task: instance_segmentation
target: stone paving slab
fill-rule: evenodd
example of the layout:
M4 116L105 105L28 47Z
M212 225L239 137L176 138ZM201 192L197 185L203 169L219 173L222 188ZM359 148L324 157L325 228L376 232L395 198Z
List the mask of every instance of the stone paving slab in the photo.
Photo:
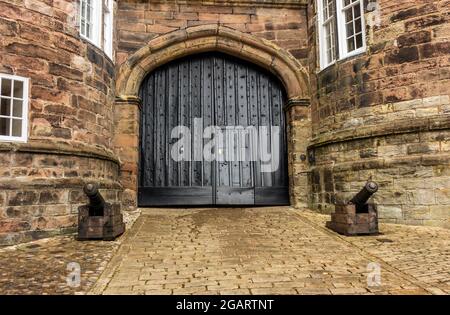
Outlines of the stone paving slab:
M346 294L448 294L448 263L450 258L448 238L450 231L437 228L420 228L404 226L380 225L384 235L365 237L343 237L323 227L327 217L310 212L277 207L271 208L173 210L163 209L153 209L145 210L119 251L91 292L93 294ZM381 269L381 286L368 286L369 265L374 263ZM390 238L392 243L378 240ZM430 270L429 275L424 274L423 270Z

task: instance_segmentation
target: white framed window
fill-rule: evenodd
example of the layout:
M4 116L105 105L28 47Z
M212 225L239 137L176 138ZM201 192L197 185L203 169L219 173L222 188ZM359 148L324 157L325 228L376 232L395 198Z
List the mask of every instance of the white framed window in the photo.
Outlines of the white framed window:
M12 75L0 74L0 141L19 142L27 142L28 124L28 92L29 80L30 79Z
M79 13L80 35L101 49L113 60L113 20L114 0L79 0Z
M324 68L332 64L336 61L337 56L336 43L336 11L335 0L318 0L319 31L319 35L320 57L321 68Z
M349 57L360 53L366 51L365 36L365 30L364 15L363 0L337 0L338 24L339 33L342 37L339 42L340 52L341 59Z
M113 59L113 0L105 0L104 3L104 27L103 25L104 33L104 50L110 59Z
M323 69L334 63L337 60L344 59L361 53L366 50L365 35L365 29L363 0L317 0L318 20L319 50L320 68Z
M88 40L100 48L101 44L100 39L101 39L102 11L102 0L80 0L80 33L82 37Z

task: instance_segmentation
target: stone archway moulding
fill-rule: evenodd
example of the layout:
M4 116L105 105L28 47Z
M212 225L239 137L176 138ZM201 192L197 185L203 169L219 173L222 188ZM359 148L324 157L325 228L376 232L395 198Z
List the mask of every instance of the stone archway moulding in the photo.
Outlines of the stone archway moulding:
M128 59L119 69L116 84L116 90L118 101L131 101L138 97L141 83L148 73L160 66L178 58L194 54L211 51L220 51L248 61L260 66L275 74L284 85L290 103L309 104L308 75L306 69L288 52L269 41L255 36L237 31L231 28L215 24L190 27L182 30L178 30L158 37L149 41L147 45L140 49L132 55Z

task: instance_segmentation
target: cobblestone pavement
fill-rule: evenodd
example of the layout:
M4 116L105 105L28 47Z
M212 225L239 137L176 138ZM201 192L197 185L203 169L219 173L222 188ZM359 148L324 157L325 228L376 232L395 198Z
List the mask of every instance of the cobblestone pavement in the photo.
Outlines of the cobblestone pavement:
M119 246L119 241L109 242L95 242L87 241L79 242L75 240L74 236L62 236L0 249L0 294L84 294L89 290L98 278ZM69 263L77 263L80 267L80 287L72 287L67 284L67 277L77 269L68 269Z
M127 235L114 242L77 242L73 236L57 237L26 244L0 249L0 294L83 294L87 293L122 294L450 294L450 230L435 228L381 224L382 236L344 237L324 228L325 221L330 217L307 211L296 211L289 208L249 209L146 210ZM67 277L71 271L66 268L72 261L81 265L81 287L73 288L67 285ZM378 263L381 268L381 286L367 286L368 263Z
M385 224L381 225L382 236L344 237L323 228L328 217L305 211L298 211L288 208L251 209L145 210L125 239L119 249L90 293L102 294L446 294L450 293L450 231L437 228L413 227ZM368 285L368 271L372 274L380 266L381 286Z
M409 226L390 224L382 224L380 230L383 235L376 236L354 237L337 236L342 239L356 246L367 253L376 257L381 257L383 261L395 268L401 272L413 277L414 281L419 282L432 293L437 294L446 294L450 293L450 230L416 226ZM303 212L302 217L312 223L319 226L324 226L325 222L329 220L329 216L316 214L311 212Z

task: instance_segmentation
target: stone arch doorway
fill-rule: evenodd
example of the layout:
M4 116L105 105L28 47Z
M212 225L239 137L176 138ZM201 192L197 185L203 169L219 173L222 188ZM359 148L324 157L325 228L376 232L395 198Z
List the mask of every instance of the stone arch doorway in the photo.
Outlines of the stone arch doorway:
M283 107L285 103L284 88L277 78L270 73L252 64L226 54L209 52L190 56L172 61L151 72L143 81L140 92L142 103L140 131L140 149L138 207L158 206L216 205L249 206L289 205L286 132Z
M150 72L169 62L187 56L207 52L222 52L250 62L267 70L276 76L281 82L286 92L286 101L283 107L287 114L287 127L288 131L287 140L289 172L289 184L291 204L298 205L296 194L298 190L295 183L300 183L302 191L306 189L306 179L294 178L294 174L305 168L304 159L300 160L294 151L301 147L306 149L307 143L301 145L292 138L294 119L301 119L294 124L303 131L302 136L306 135L309 128L309 92L307 71L291 54L269 41L222 26L216 24L191 27L163 35L152 40L145 46L129 57L127 61L120 66L116 82L116 103L115 112L116 128L114 141L116 151L121 161L121 182L124 187L123 204L125 209L131 209L137 206L139 146L140 113L142 102L139 96L140 85Z

